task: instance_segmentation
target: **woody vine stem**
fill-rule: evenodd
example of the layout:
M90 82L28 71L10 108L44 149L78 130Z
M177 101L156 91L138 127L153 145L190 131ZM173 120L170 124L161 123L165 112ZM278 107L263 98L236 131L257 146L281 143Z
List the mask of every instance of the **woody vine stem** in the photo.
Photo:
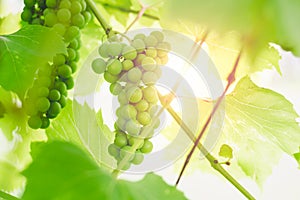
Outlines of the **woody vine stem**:
M170 105L171 101L166 99L159 94L160 100L163 106L171 115L174 119L181 127L185 132L189 138L193 141L194 144L186 159L182 169L176 183L177 186L183 173L190 159L196 148L198 148L205 156L205 157L214 169L220 173L225 178L231 183L247 198L253 200L255 199L231 174L224 169L214 156L209 153L200 142L200 140L203 134L211 121L212 118L215 113L224 99L227 91L235 79L235 72L237 68L238 64L240 60L242 49L237 58L232 70L227 79L227 85L223 93L219 98L199 134L196 138L193 133L183 121L172 108ZM110 25L106 21L100 12L97 8L96 4L91 0L86 0L86 2L104 30L107 36L109 37L113 34L119 33L114 31Z

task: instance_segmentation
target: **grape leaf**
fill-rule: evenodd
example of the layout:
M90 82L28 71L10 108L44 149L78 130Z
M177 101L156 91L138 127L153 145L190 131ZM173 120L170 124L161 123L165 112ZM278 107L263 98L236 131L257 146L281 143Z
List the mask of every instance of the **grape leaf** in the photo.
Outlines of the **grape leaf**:
M300 146L299 148L299 152L294 154L294 157L299 164L299 169L300 167Z
M12 191L18 187L20 187L25 181L25 177L24 177L20 174L18 169L13 165L7 161L0 161L0 170L1 174L0 185L1 190L10 191L8 192Z
M144 179L138 182L134 183L127 181L114 179L111 175L102 170L84 151L70 143L54 141L49 143L42 144L37 146L32 150L34 155L33 162L23 173L27 179L27 183L23 197L24 200L28 199L32 200L39 199L71 199L75 200L90 199L105 199L109 200L126 199L138 200L143 199L154 199L177 200L186 199L182 192L178 191L174 186L169 186L158 176L151 173L146 175Z
M0 118L3 118L5 113L6 113L5 107L4 106L2 102L0 100Z
M244 77L238 84L233 92L226 96L226 118L221 140L218 142L229 144L234 149L237 161L242 170L249 176L255 179L258 183L262 183L265 178L271 173L273 165L277 163L282 153L284 152L291 155L298 151L298 147L300 143L300 127L296 120L298 117L297 113L294 111L293 106L285 97L271 90L259 87L254 84L249 77Z
M226 158L232 159L233 157L232 149L229 145L225 144L223 144L220 148L219 152L219 156Z
M0 36L0 84L7 90L11 90L18 94L21 99L22 99L26 91L33 81L35 73L38 67L49 61L52 61L53 56L58 53L66 53L66 47L62 37L57 34L52 30L46 27L32 25L24 27L17 32L10 35Z

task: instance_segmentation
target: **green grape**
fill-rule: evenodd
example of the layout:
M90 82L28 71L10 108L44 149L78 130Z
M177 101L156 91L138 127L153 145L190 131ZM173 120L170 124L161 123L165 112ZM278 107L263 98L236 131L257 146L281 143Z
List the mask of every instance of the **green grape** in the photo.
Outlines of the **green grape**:
M121 73L122 69L122 63L117 59L112 59L114 60L110 60L107 65L107 70L110 74L114 75L117 75Z
M56 54L53 59L53 64L58 66L61 65L65 64L66 60L64 55L62 54Z
M144 39L144 41L147 47L155 47L157 45L158 41L155 36L151 35L150 35Z
M26 7L33 7L35 5L36 1L34 0L24 0L24 3Z
M146 56L151 57L155 59L157 56L157 50L155 49L156 48L151 47L147 48L146 52Z
M31 9L29 9L25 7L21 15L22 20L25 21L29 22L32 18L32 13Z
M79 27L79 28L83 28L86 22L84 16L82 14L78 13L79 14L75 14L72 18L72 24Z
M156 83L159 78L156 73L149 71L148 71L144 73L142 77L142 80L145 85L152 85Z
M116 83L114 83L110 85L110 92L114 95L119 95L123 88L120 83L114 82Z
M119 117L116 122L116 123L120 129L120 130L124 130L125 131L126 124L127 122L124 118L120 117Z
M72 69L68 65L64 64L64 65L59 66L57 70L57 74L61 77L66 78L71 77L72 73Z
M128 80L134 83L136 83L140 81L142 77L142 73L140 69L136 68L133 68L129 70L127 74Z
M32 20L31 24L36 25L42 25L44 23L42 19L38 18L36 18Z
M138 145L137 149L143 148L142 147L144 143L144 139L142 138L135 137L131 137L128 141L129 145L133 146L134 144L139 143L139 147Z
M85 19L86 23L90 22L92 18L92 16L90 12L89 11L85 11L82 13ZM83 2L85 2L84 0Z
M45 19L44 17L45 23L45 25L51 27L53 27L57 22L57 17L55 13L51 12L50 12L46 14L45 15Z
M42 97L47 97L49 93L49 89L46 87L41 87L39 88L38 88L37 92L37 96Z
M131 146L127 146L129 145L122 147L120 151L120 155L121 159L126 158L124 157L128 157L128 161L131 161L134 157L134 153L129 152L131 151Z
M36 107L38 111L39 110L41 112L45 112L49 109L50 105L50 101L45 97L42 97L38 99L36 103Z
M50 120L46 117L42 117L41 120L42 120L42 124L40 128L44 129L48 128L50 124Z
M136 87L137 86L136 83L127 82L124 88L124 89L126 92L133 87Z
M75 39L71 41L68 47L71 48L76 49L74 50L78 50L80 46L79 43L78 39Z
M140 112L139 114L138 112L137 118L138 122L142 125L144 126L150 124L152 120L151 121L151 117L149 113L147 112Z
M131 166L131 165L128 161L122 168L121 170L128 170ZM121 162L116 163L119 165L120 163Z
M76 50L75 50L71 48L67 48L68 56L68 60L74 60L76 57Z
M122 147L127 145L127 138L125 134L117 134L114 140L114 144L119 147Z
M135 154L134 158L131 160L131 163L135 165L138 165L142 163L144 159L144 155L140 152L137 151Z
M128 100L132 103L136 103L140 101L142 99L143 95L143 93L141 89L137 87L134 87L130 88L127 92L127 96Z
M71 2L68 0L62 0L60 3L59 8L62 9L62 8L69 9L71 8Z
M70 63L69 61L69 64L72 70L72 73L75 73L77 69L77 65L75 61L71 61Z
M152 105L154 104L150 105L148 111L149 109L149 113L151 117L154 117L157 113L159 109L159 106L157 105Z
M55 0L46 0L46 6L50 8L56 8L57 1Z
M154 104L158 101L158 97L157 92L155 88L156 87L150 86L143 89L143 95L145 100L151 103L155 103Z
M123 55L125 59L130 60L132 60L136 58L137 54L137 52L135 48L131 46L125 46L122 51L122 55Z
M134 40L137 39L139 39L144 40L146 36L144 36L146 35L141 33L139 34L138 34L134 36Z
M61 23L57 23L52 27L54 31L58 33L59 35L63 36L64 35L66 31L66 27L62 24Z
M125 120L126 119L135 119L137 115L137 111L133 105L127 104L128 105L124 105L121 110L122 113L121 113Z
M105 71L104 74L104 78L107 82L112 83L114 83L118 81L119 77L112 74L107 71Z
M57 17L59 21L64 23L69 22L69 21L71 18L71 13L69 9L63 8L61 9L59 9L57 13Z
M155 70L155 69L157 65L156 66L156 61L151 57L146 57L142 60L142 64L141 64L143 68L147 71L151 71Z
M59 91L61 95L65 95L66 97L67 93L67 87L65 83L61 81L57 81L54 86L55 89Z
M154 71L153 71L156 75L159 80L159 77L161 77L162 73L162 71L160 65L159 67L158 65Z
M160 57L161 63L162 65L166 65L168 62L168 56L167 55L163 57Z
M147 110L149 106L149 104L146 100L142 99L142 100L138 102L135 106L135 108L138 110L136 111L142 112Z
M72 14L76 14L81 12L82 10L82 6L79 1L73 1L71 5L71 9L70 10Z
M119 155L120 149L114 144L110 144L108 147L108 152L111 156L116 157L120 156Z
M130 60L125 60L122 62L123 70L129 71L127 70L130 70L132 67L133 69L134 63Z
M109 57L108 50L109 44L110 43L106 42L104 43L99 47L98 51L99 55L103 57L104 58L108 58Z
M152 118L152 124L154 129L158 128L160 124L160 122L159 118Z
M64 80L64 82L66 85L68 90L72 89L74 86L74 81L72 77L69 78Z
M65 35L64 36L64 37L67 43L68 42L69 42L76 38L78 35L79 37L80 31L79 33L79 28L75 26L70 26L66 31Z
M61 95L59 91L55 89L52 89L49 94L49 99L52 101L58 101L60 99Z
M132 120L128 120L126 123L125 128L128 133L128 134L136 136L138 135L141 129L140 125L134 121Z
M144 143L143 147L140 149L141 152L146 154L151 152L153 148L153 146L152 142L148 141L150 140L145 140Z
M136 57L135 62L135 66L141 66L143 59L146 58L146 55L142 54L140 54Z
M154 134L154 128L150 125L146 125L148 126L143 126L141 132L141 134L145 135L145 138L151 138Z
M106 69L106 63L102 58L99 58L95 59L92 63L92 68L95 73L100 74L104 73Z
M60 113L61 109L61 105L57 102L51 102L51 104L49 110L47 112L47 117L50 118L54 118Z
M118 100L121 105L127 104L128 102L127 95L126 97L126 93L123 89L118 96Z
M134 39L136 40L133 40L131 44L137 51L138 52L143 52L145 48L145 44L143 40L139 39Z
M117 42L111 42L113 43L109 43L107 51L108 51L108 55L113 57L115 56L119 56L121 54L122 50L122 44Z
M67 102L67 98L63 95L61 95L61 97L58 102L60 103L62 109L63 108L66 106Z
M34 103L27 99L25 104L24 106L26 109L26 114L30 116L36 115L38 112L37 108L36 110L36 105Z
M42 86L49 87L50 86L52 81L51 80L49 77L40 77L36 80L36 84L34 85L38 86Z
M30 127L33 129L37 129L41 128L42 124L42 121L40 117L38 116L31 116L28 121L29 128Z
M46 8L43 12L43 15L47 15L49 13L55 13L55 10L50 8Z
M84 0L80 1L80 2L82 6L82 10L86 10L87 6L86 2L87 1Z
M158 31L154 31L149 34L152 35L156 38L158 42L162 42L164 39L164 34L162 32Z

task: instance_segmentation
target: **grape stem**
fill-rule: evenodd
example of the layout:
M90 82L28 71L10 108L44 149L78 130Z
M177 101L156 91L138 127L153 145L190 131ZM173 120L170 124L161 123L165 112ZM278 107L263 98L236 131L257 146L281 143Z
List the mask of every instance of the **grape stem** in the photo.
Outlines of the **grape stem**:
M16 197L2 191L0 191L0 198L3 198L5 200L20 200L20 199Z

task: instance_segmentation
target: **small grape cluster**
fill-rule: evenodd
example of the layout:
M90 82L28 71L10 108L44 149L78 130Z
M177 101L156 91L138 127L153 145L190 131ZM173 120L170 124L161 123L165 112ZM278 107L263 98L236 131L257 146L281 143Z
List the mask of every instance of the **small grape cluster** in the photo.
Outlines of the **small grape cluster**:
M52 63L39 67L37 75L32 87L28 90L25 102L26 111L29 116L28 124L32 129L47 128L50 123L50 119L55 118L66 104L67 100L67 90L74 88L74 82L72 75L77 70L77 62L79 59L79 49L81 45L80 38L80 29L84 27L90 20L92 16L88 10L85 0L25 0L25 7L21 15L22 19L30 24L38 24L52 28L54 30L63 37L67 47L67 54L58 54L54 56Z
M114 143L110 145L108 150L111 155L120 163L125 156L129 157L129 162L123 167L123 171L129 168L131 164L139 165L144 159L143 154L151 153L153 145L149 139L153 136L155 129L159 126L160 122L155 116L158 110L157 101L158 103L158 94L154 86L162 74L161 67L168 62L168 53L170 50L170 44L164 41L164 34L159 31L153 31L147 36L144 34L137 34L129 44L123 43L119 41L106 41L99 47L98 52L101 57L95 59L92 63L92 68L95 73L100 74L104 73L104 78L110 85L110 92L118 97L119 106L116 111L117 119L115 126L115 136ZM130 150L134 144L138 144L135 152L131 154Z

